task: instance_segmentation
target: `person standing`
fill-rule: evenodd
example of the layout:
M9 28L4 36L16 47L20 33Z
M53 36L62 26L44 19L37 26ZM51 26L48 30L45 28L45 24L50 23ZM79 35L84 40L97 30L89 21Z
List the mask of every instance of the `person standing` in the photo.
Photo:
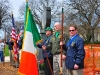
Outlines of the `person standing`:
M71 25L69 28L69 32L70 38L68 41L65 45L67 51L66 54L66 62L67 74L65 75L84 75L83 71L84 65L85 52L84 47L84 41L78 34L77 27L75 25Z
M4 42L3 44L2 40L0 40L0 62L4 62Z
M19 36L18 34L19 38L17 41L18 47L21 52L23 41L24 35L24 31L20 31Z
M8 44L10 52L10 65L13 66L14 66L14 62L13 55L13 47L14 43L12 39L11 38Z
M42 53L44 61L44 66L45 68L44 67L45 71L45 75L53 75L53 54L51 52L51 48L47 49L49 50L42 50ZM49 43L52 36L52 32L53 32L52 28L48 27L44 30L46 31L46 37L47 35L46 39L41 43L36 45L40 48L42 48L43 45L47 46Z
M10 34L10 40L7 42L5 43L8 45L10 57L10 66L14 66L14 62L13 55L13 47L14 43L12 39L12 34Z
M50 41L49 45L45 46L43 46L44 51L45 50L51 48L52 50L51 51L53 55L53 67L54 75L59 75L60 73L60 71L61 67L60 69L61 61L61 53L60 48L61 34L61 24L58 22L57 21L54 25L54 31L56 32L54 32ZM65 75L66 75L65 61L66 60L62 60L62 74ZM63 39L64 41L67 40L67 36L64 32L63 34ZM65 59L67 57L65 56L65 52L63 49L62 59Z
M21 54L23 41L24 35L24 26L22 26L19 33L17 40L17 43L19 51L19 61L21 58Z

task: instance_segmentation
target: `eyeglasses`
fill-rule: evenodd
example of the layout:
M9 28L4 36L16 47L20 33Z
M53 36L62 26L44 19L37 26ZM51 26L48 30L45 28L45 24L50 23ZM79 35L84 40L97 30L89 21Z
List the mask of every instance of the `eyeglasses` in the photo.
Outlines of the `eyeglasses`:
M69 32L73 31L72 32L76 30L69 30Z

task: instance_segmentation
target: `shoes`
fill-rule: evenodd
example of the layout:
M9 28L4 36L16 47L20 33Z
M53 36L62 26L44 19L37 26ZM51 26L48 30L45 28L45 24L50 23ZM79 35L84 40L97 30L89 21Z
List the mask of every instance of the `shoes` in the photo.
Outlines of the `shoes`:
M13 65L14 68L19 68L19 66Z
M10 66L13 66L11 63Z

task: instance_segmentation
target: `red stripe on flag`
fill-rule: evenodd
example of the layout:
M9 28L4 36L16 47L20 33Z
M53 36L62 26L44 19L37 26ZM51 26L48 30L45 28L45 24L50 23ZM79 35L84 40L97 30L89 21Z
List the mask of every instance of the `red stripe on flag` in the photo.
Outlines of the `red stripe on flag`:
M36 57L34 54L27 52L23 51L21 57L21 62L19 68L19 74L22 75L38 75L38 69Z
M17 61L19 60L17 60L18 58L18 49L17 44L18 43L14 42L13 50L14 56L14 60Z

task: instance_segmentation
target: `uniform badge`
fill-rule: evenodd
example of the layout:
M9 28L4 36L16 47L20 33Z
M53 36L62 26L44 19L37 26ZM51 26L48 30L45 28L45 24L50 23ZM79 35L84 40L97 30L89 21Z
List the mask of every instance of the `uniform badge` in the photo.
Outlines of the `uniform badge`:
M61 38L61 35L59 35L58 38Z
M52 38L52 41L56 40L54 39L56 38Z
M71 46L75 46L75 42L72 42Z
M70 49L70 47L67 48Z

